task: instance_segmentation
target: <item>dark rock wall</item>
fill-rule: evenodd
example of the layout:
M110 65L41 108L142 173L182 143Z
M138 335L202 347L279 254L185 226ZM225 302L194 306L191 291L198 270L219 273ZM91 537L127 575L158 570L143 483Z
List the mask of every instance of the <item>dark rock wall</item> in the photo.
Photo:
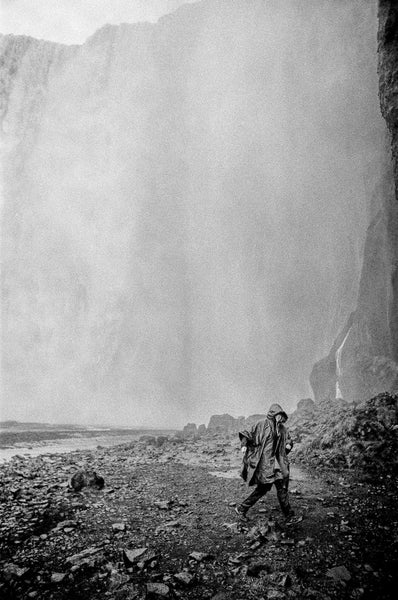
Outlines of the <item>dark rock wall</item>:
M379 7L379 29L378 42L379 64L379 89L381 112L386 121L391 137L391 148L395 193L390 199L387 212L390 217L387 228L391 251L391 280L392 292L389 307L389 320L392 343L392 351L394 358L398 361L398 279L397 275L398 255L398 221L397 212L398 190L398 6L395 0L380 0Z
M379 0L378 58L379 92L381 112L386 122L389 134L386 140L386 154L379 178L375 181L371 209L371 218L366 237L357 308L335 341L328 356L315 363L310 379L316 400L341 396L349 401L370 398L383 391L396 392L398 388L398 280L397 272L398 260L398 49L398 3L390 0ZM339 359L337 353L340 347Z

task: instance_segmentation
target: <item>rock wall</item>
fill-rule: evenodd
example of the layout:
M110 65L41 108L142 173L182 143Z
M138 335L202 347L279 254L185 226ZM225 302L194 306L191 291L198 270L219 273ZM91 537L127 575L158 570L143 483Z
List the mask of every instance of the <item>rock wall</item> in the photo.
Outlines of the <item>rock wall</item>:
M371 220L367 231L357 307L337 337L328 356L315 364L310 379L316 400L331 399L342 397L349 401L367 399L383 391L394 392L398 389L398 198L398 7L395 2L380 0L379 7L378 57L379 93L381 112L386 122L389 133L386 140L386 150L381 173L375 184L371 207Z
M395 198L390 196L387 213L389 218L388 225L388 238L390 242L391 262L392 267L391 274L391 284L392 288L389 305L389 324L391 333L392 355L398 361L398 224L397 210L398 192L398 5L392 0L379 0L379 26L378 47L379 63L378 67L379 77L379 90L381 109L382 114L386 121L391 138L391 148L394 180Z

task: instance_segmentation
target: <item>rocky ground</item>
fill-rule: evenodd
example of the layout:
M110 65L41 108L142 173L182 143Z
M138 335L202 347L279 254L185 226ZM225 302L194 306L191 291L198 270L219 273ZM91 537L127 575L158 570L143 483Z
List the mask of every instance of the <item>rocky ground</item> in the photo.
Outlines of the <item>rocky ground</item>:
M209 437L188 441L160 441L160 447L150 439L112 448L33 458L17 457L0 467L0 598L73 599L116 599L172 598L222 600L255 599L386 599L391 597L397 584L398 562L398 538L397 481L391 476L375 477L372 482L356 481L351 471L307 473L301 464L293 468L290 497L299 519L289 526L281 516L274 491L253 510L250 521L241 526L233 509L247 494L244 484L235 476L241 459L236 438ZM105 478L106 486L101 490L86 488L78 493L68 490L67 479L79 468L94 469Z

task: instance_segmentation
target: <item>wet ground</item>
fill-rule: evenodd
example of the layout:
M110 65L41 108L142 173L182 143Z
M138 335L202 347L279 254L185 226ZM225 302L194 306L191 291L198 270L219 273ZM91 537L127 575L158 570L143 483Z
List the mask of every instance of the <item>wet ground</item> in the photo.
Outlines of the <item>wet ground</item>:
M34 429L25 428L21 425L17 427L0 428L0 464L18 455L28 456L38 456L44 454L66 453L78 450L94 449L98 446L110 447L137 440L143 435L171 435L175 431L167 430L139 430L111 428L71 428L67 430L54 426L40 430L38 426Z
M240 479L239 468L232 468L234 469L219 471L209 471L209 474L219 478L226 479ZM290 469L290 482L301 481L305 481L309 479L308 473L302 468L292 465Z
M292 469L291 502L298 516L297 522L289 526L281 516L274 490L253 509L247 523L240 523L233 507L249 493L246 487L236 476L241 457L235 441L207 439L156 448L142 444L28 459L15 459L0 468L1 481L0 598L77 599L122 599L167 598L232 600L286 598L329 600L337 598L385 599L394 597L398 567L397 506L396 482L391 480L368 483L355 482L352 474L329 473L316 476L298 464ZM101 492L86 488L80 493L71 493L65 486L68 477L79 467L95 468L105 478L106 486Z

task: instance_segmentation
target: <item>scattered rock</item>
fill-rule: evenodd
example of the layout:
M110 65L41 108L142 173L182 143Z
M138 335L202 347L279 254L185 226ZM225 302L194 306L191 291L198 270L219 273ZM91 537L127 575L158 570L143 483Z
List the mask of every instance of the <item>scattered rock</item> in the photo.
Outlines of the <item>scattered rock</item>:
M261 561L257 561L249 565L249 566L247 570L247 575L253 577L258 577L261 572L265 571L269 572L270 568L267 564Z
M276 600L280 599L285 598L285 595L277 589L272 588L267 590L267 600Z
M171 506L173 502L172 500L169 500L165 501L155 501L154 504L161 510L170 510Z
M280 542L283 545L290 546L294 546L295 544L295 540L290 538L285 538L287 539L281 539Z
M180 583L187 586L191 585L194 579L194 576L189 573L185 571L176 574L174 574L174 579Z
M77 554L67 557L65 561L67 564L76 565L80 563L81 561L98 553L101 551L101 548L95 547L91 547L85 550L84 550Z
M64 580L67 576L67 574L65 573L58 573L54 572L56 573L52 573L51 578L51 582L55 584L58 584L64 581Z
M189 557L190 557L199 562L206 560L212 559L213 558L211 554L200 552L194 551L190 553Z
M30 570L29 568L21 567L15 564L11 563L6 563L3 567L1 571L2 575L8 580L13 578L20 579L24 578L28 574Z
M123 559L126 566L128 567L133 565L140 561L149 548L145 547L140 547L142 548L137 548L130 550L126 550L128 549L123 550Z
M157 597L166 597L170 594L170 589L166 584L162 583L148 583L147 582L146 587L147 596L156 598Z
M337 566L332 568L327 571L326 576L338 582L344 581L345 582L350 580L351 579L351 575L350 573L345 566Z
M71 520L65 520L60 522L59 522L55 528L55 530L58 530L68 528L71 530L77 527L77 523L75 521Z
M279 583L280 586L286 588L291 586L292 584L292 580L290 575L285 573L286 574L281 574L280 580Z

